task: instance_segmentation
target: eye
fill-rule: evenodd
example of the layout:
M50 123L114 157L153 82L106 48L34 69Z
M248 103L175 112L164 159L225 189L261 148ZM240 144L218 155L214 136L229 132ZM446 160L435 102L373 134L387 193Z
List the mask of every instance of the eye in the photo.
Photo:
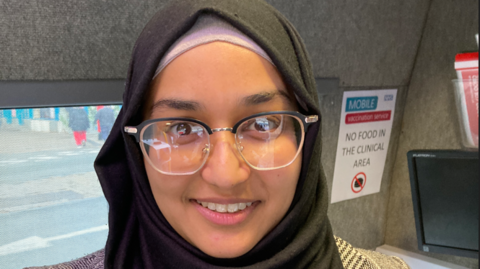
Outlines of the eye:
M244 129L242 130L248 131L267 132L271 132L276 130L280 124L280 119L279 119L274 116L270 116L268 117L260 117L252 119L248 121L247 122Z
M190 135L194 126L186 122L180 122L169 126L167 133L171 133L177 136L183 136Z

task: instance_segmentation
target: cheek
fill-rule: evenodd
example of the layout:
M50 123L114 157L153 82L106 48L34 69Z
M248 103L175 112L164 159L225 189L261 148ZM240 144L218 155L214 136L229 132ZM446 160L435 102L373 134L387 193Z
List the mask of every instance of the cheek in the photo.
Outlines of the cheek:
M162 174L155 170L149 163L145 163L145 167L152 192L158 206L161 211L166 217L170 215L181 207L185 202L185 195L188 190L187 180L181 176L170 176Z
M293 195L295 192L296 187L300 173L302 161L302 153L300 152L295 160L291 164L286 167L272 171L275 172L274 181L270 182L270 184L273 184L278 188ZM292 148L292 152L296 152L296 148L294 151Z
M268 190L269 197L267 201L270 200L269 210L272 214L279 215L275 218L282 218L290 206L294 196L300 173L302 159L300 153L296 160L290 165L284 168L276 170L264 172L263 179L264 188Z

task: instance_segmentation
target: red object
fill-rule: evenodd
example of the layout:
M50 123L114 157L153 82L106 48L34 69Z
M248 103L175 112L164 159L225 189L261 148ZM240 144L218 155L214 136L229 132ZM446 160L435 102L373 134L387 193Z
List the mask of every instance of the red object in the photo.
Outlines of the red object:
M468 121L465 131L469 139L474 146L478 147L478 81L478 52L472 52L468 53L460 53L455 56L455 67L458 79L463 80L458 82L463 90L464 99L461 100L463 109L461 111L467 112L461 115L467 123Z
M73 132L75 140L77 146L80 146L84 140L85 142L86 140L86 131L75 131Z
M456 70L463 69L475 68L476 67L478 71L478 52L469 52L467 53L460 53L456 55L455 60L455 68Z
M374 112L356 113L350 113L346 115L345 119L345 123L348 124L363 123L367 122L384 121L390 120L391 116L391 110L387 111L378 111Z
M100 134L101 130L101 129L99 120L97 120L97 129ZM103 106L98 106L96 107L97 111L98 111L103 108L105 107Z

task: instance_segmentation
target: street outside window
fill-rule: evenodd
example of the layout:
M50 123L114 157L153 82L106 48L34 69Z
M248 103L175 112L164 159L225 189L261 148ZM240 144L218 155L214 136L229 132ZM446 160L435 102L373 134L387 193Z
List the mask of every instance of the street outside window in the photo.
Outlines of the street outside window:
M0 268L8 269L59 263L81 257L104 247L108 231L107 221L108 207L92 164L109 134L121 106L106 106L61 107L0 110L0 227Z

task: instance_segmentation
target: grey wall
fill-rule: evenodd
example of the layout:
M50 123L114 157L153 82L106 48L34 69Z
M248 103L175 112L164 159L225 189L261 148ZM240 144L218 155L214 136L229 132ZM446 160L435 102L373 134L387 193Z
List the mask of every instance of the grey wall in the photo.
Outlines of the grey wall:
M353 0L317 1L313 0L303 1L274 1L269 2L283 13L296 27L305 42L313 62L315 76L321 77L340 77L342 86L347 87L372 86L390 86L407 85L409 81L428 6L429 0L391 0L387 1L379 0L371 0L367 1Z
M410 85L405 105L403 123L391 181L390 198L388 209L385 243L394 246L411 251L418 252L408 171L406 154L409 150L418 149L460 149L460 137L456 112L455 108L453 86L450 81L456 78L454 67L454 58L457 52L478 50L474 36L478 31L478 0L451 1L447 0L433 0L431 6ZM473 268L478 268L478 260L438 254L430 254L432 257Z
M167 0L127 1L68 0L59 2L53 0L33 1L2 0L0 6L0 80L16 80L121 78L125 77L129 57L134 41L147 21ZM304 1L272 0L268 1L285 14L297 28L304 39L313 61L316 75L322 77L340 77L342 86L359 86L404 85L408 83L429 0L365 1Z
M3 0L0 3L0 80L59 80L82 79L101 79L124 78L127 72L128 63L134 42L144 25L164 1L125 1L74 0L58 1L53 0L37 1L25 1Z

